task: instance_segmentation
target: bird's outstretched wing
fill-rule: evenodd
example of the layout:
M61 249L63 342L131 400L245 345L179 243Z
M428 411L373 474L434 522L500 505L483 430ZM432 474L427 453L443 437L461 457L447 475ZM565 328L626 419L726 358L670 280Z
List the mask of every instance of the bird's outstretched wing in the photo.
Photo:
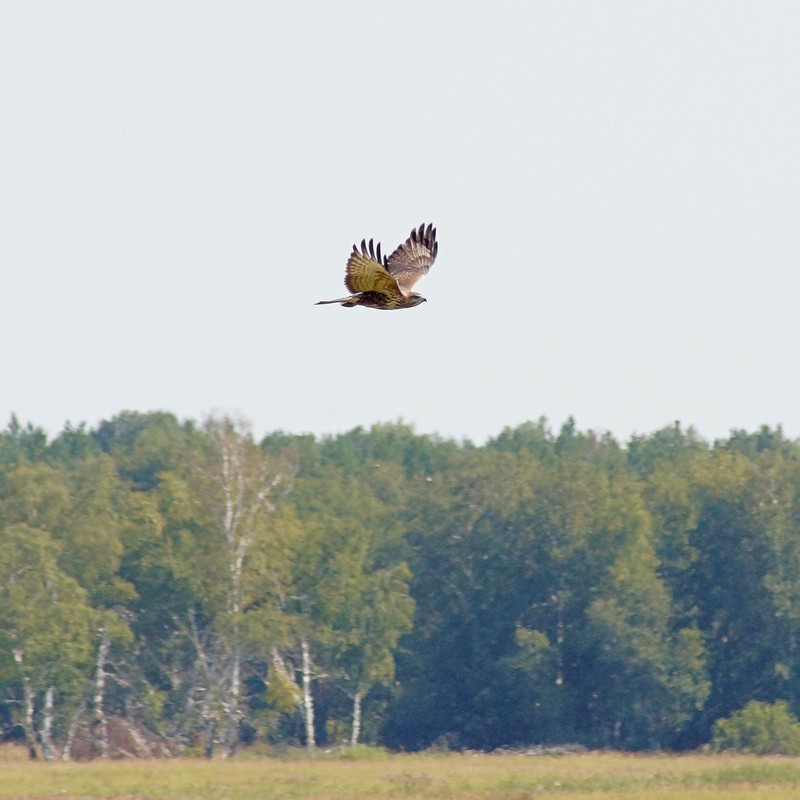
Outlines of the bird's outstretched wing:
M412 230L409 238L392 253L386 261L386 268L397 283L403 293L409 292L418 281L427 274L435 260L438 252L438 243L436 239L436 230L431 223L427 227L423 224L417 229Z
M349 291L356 293L370 291L393 297L401 297L402 293L395 278L388 272L385 266L386 260L382 259L379 244L376 252L371 239L368 246L363 239L360 252L355 244L346 266L345 284Z

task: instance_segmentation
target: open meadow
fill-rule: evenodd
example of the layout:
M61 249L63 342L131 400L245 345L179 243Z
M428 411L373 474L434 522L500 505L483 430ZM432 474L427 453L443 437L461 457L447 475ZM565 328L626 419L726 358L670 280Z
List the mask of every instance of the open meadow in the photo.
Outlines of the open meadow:
M613 798L640 798L648 800L794 800L800 796L800 758L762 757L736 755L640 755L603 752L564 755L482 754L385 754L378 750L352 760L341 753L323 754L313 758L292 753L280 758L244 754L234 759L205 761L198 759L99 761L84 763L29 763L21 747L0 747L0 798L61 798L114 798L254 800L395 800L399 798L457 798L461 800L524 800L536 798L609 800Z

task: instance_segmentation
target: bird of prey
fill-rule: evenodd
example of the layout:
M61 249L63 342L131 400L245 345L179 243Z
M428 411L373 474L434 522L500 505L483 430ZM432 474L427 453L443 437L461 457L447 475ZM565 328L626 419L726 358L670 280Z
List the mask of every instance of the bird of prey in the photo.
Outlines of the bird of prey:
M320 301L316 304L338 303L345 307L363 306L376 309L389 310L410 308L426 302L426 298L411 289L427 273L434 262L438 252L435 229L432 224L412 230L408 239L396 248L391 255L382 257L380 244L375 248L371 239L368 244L362 239L360 251L355 244L346 265L345 284L351 295L333 300Z

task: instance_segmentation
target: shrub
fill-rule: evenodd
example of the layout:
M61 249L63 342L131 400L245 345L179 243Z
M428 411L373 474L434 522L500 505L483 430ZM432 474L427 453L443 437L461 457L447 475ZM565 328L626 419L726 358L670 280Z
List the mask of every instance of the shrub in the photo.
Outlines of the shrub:
M385 748L361 744L355 744L334 750L336 757L342 760L359 760L380 761L388 759L389 755Z
M712 747L718 751L730 749L764 755L769 754L800 755L800 721L790 713L786 701L778 701L772 704L756 701L752 701L729 717L715 721L712 731Z

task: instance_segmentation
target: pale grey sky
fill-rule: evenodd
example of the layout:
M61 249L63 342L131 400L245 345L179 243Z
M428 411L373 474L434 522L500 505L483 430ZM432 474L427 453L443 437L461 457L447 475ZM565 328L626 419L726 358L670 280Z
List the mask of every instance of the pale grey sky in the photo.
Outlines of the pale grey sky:
M162 410L197 419L218 408L250 418L255 430L330 433L401 418L421 432L480 441L508 426L545 415L557 427L571 414L581 429L609 430L621 439L681 420L709 439L767 423L800 437L800 4L793 2L398 2L48 2L4 0L0 5L0 427L14 413L57 434L66 421L94 424L123 410ZM439 228L440 259L418 288L430 302L395 314L312 304L341 294L344 264L353 242L374 236L389 251L418 224L431 221Z

